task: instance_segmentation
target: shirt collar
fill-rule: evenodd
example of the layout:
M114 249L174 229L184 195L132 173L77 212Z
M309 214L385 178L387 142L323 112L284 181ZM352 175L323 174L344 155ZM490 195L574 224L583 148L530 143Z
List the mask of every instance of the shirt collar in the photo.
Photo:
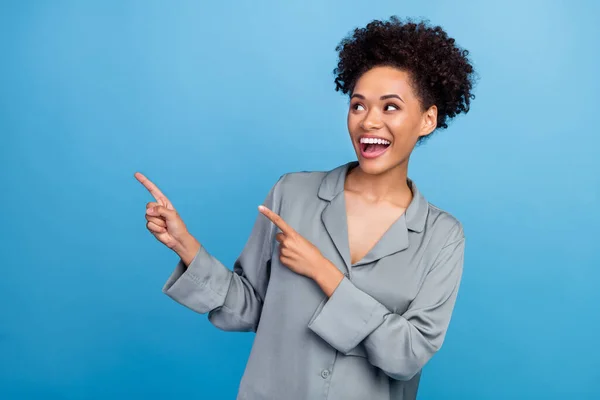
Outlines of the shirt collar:
M358 161L351 161L327 172L319 186L318 195L322 200L330 201L343 191L346 177L349 170L359 165ZM405 212L406 220L406 225L409 230L417 232L422 232L424 228L428 212L428 202L418 189L415 183L409 177L408 183L414 196Z

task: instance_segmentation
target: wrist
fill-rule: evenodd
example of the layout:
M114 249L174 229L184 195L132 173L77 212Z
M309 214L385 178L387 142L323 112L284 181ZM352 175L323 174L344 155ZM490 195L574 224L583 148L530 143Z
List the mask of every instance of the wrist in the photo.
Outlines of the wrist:
M192 235L188 233L182 238L177 246L173 249L178 255L186 266L189 266L199 250L201 245Z
M314 273L312 278L319 286L328 297L330 297L344 277L344 274L332 263L328 260L324 258L324 261L318 269Z

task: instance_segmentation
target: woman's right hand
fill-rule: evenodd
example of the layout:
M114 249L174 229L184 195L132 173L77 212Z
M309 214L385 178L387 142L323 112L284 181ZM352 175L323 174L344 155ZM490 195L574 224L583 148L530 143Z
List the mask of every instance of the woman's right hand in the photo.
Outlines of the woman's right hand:
M195 254L200 244L190 235L185 224L169 200L157 187L157 186L142 174L138 172L133 176L152 194L156 201L147 203L145 216L147 221L146 226L149 231L162 243L179 254L185 261Z

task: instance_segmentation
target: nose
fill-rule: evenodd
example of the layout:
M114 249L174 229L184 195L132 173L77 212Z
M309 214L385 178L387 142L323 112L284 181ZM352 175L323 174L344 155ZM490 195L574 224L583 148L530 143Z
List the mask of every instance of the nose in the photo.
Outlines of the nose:
M361 122L361 127L365 130L376 130L381 128L383 124L379 114L376 110L372 109L365 115L365 118Z

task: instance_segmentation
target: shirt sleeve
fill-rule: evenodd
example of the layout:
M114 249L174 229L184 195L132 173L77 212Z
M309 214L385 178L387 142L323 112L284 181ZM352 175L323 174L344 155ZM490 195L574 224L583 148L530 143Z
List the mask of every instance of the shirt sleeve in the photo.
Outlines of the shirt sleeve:
M272 245L277 231L275 226L259 212L249 238L234 265L233 271L226 267L202 246L188 267L180 260L161 291L179 303L201 314L208 313L208 319L215 326L226 331L256 331L261 314L263 301L269 281L272 250ZM281 182L286 175L282 175L269 192L263 204L274 212L279 212Z
M401 315L392 312L371 296L358 288L345 276L329 299L316 311L309 323L309 328L343 354L349 354L359 343L363 342L367 357L371 364L381 369L391 378L399 380L409 380L419 372L426 363L440 348L444 339L454 306L462 274L464 258L464 237L462 228L458 223L446 243L441 249L419 292L405 313Z

